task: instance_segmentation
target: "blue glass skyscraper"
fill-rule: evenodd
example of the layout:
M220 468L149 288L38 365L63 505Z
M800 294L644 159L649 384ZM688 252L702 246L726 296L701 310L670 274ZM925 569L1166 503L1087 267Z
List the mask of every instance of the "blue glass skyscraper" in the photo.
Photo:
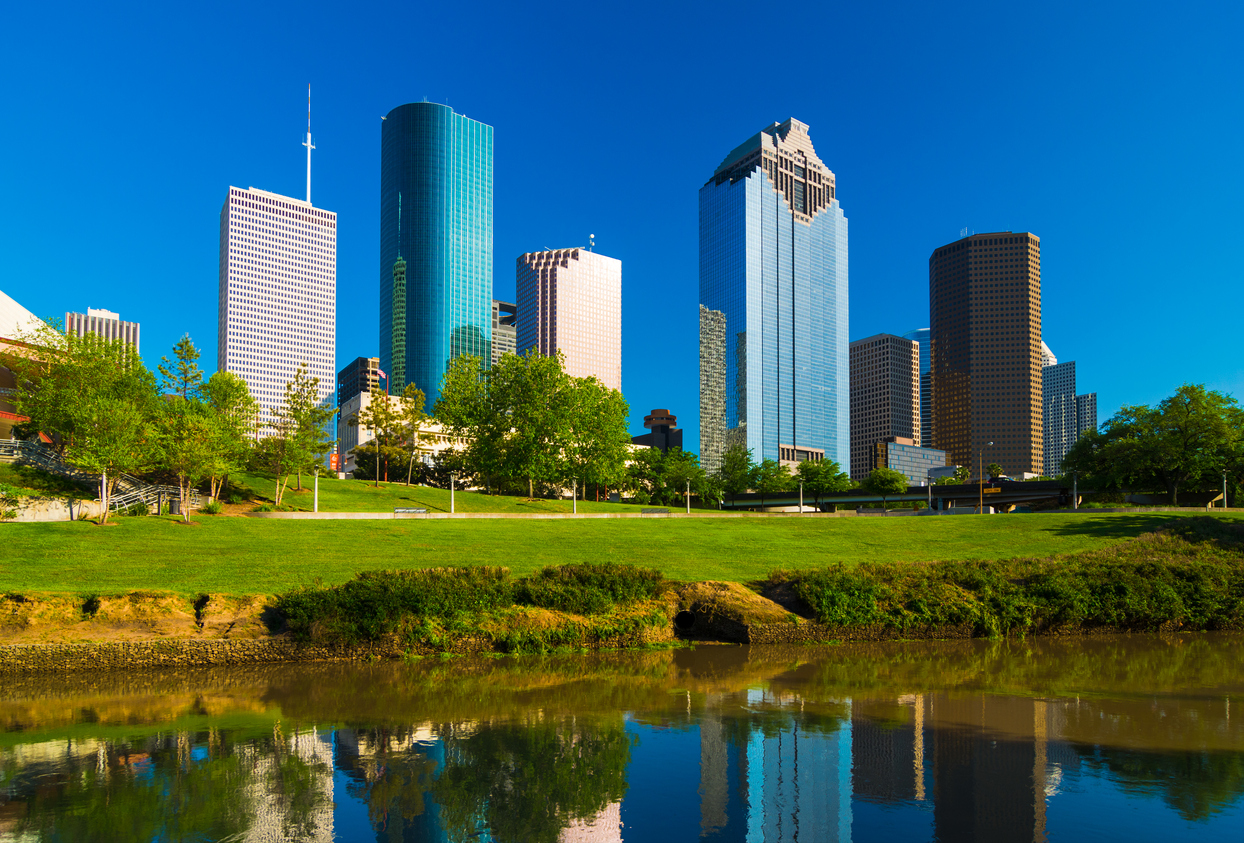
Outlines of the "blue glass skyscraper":
M448 361L463 353L490 360L493 265L493 127L458 114L446 105L424 102L402 105L390 111L381 125L380 350L381 368L389 375L391 392L399 392L410 382L425 391L429 411L435 402Z
M845 468L850 465L849 402L847 221L836 198L835 176L816 155L805 124L792 118L764 129L731 152L699 192L699 279L701 342L701 462L710 471L719 466L721 451L739 443L752 450L754 460L773 459L793 464L806 459L832 458Z

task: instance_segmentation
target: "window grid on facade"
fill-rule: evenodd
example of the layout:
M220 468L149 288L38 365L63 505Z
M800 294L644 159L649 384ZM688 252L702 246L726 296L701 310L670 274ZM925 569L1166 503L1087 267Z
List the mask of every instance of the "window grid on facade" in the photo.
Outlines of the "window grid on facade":
M920 349L919 342L887 334L882 334L852 342L850 346L851 430L851 450L850 475L853 480L863 480L877 465L875 446L889 437L901 437L915 444L921 438L920 415Z

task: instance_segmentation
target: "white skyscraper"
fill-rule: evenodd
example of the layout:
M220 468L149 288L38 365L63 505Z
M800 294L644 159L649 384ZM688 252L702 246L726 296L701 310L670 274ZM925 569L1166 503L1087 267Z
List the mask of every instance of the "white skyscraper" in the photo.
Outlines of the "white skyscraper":
M316 208L306 201L251 188L231 187L221 212L218 328L218 369L242 376L262 409L261 424L272 423L272 411L283 403L285 385L292 380L299 365L305 362L310 376L319 378L320 397L331 402L335 392L335 331L336 213Z

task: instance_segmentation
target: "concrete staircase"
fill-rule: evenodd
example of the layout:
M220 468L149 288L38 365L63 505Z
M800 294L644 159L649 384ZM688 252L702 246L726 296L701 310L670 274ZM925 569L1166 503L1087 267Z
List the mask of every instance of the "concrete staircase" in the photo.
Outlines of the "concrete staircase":
M97 490L100 483L100 475L88 472L67 463L57 454L37 441L25 440L0 440L0 461L33 466ZM132 476L122 474L118 480L108 508L115 512L140 503L146 504L151 512L155 512L157 504L162 500L180 499L180 491L176 486L153 484ZM191 490L191 506L197 508L202 504L199 494Z

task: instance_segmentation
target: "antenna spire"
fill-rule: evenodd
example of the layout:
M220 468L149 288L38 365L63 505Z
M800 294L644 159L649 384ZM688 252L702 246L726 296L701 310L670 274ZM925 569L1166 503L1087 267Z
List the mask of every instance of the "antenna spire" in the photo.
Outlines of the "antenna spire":
M303 144L307 149L306 202L311 205L311 150L316 149L312 143L311 132L311 97L310 84L308 84L308 116L306 140Z

